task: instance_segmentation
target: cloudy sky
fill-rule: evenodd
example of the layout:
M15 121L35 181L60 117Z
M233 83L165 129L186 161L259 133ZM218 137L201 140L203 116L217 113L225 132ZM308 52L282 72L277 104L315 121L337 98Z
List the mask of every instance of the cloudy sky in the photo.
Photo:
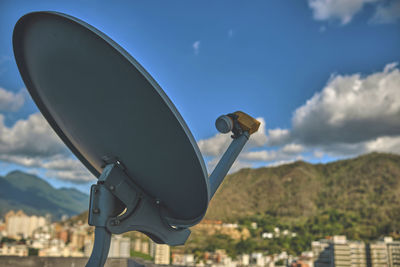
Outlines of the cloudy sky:
M84 20L107 34L138 60L158 82L175 104L192 131L204 156L210 171L231 141L229 135L216 134L214 121L219 115L242 110L258 118L262 123L259 133L254 134L233 168L271 166L298 160L313 162L327 162L375 151L400 153L400 22L400 0L265 0L243 1L181 1L169 0L133 1L104 1L92 0L70 1L28 1L0 0L0 175L18 169L38 174L55 186L72 186L86 191L94 179L74 157L51 130L31 99L21 79L13 57L11 39L13 27L19 17L31 11L52 10L69 14Z

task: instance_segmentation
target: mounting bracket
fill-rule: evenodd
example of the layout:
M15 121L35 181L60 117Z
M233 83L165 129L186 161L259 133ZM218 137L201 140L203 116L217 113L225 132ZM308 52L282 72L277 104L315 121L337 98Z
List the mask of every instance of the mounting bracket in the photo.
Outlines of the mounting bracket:
M94 247L90 258L86 266L103 266L107 258L111 240L111 234L119 234L131 231L138 231L143 233L150 237L155 243L165 243L169 245L180 245L184 244L190 234L190 230L186 228L173 227L160 215L166 213L163 209L161 201L153 198L146 193L134 183L124 171L125 169L120 161L117 160L113 163L107 164L98 180L97 184L92 185L91 189L89 211L89 225L96 226Z

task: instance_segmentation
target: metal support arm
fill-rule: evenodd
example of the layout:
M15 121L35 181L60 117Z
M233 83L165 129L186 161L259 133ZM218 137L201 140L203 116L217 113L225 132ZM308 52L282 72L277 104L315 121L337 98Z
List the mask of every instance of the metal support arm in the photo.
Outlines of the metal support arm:
M210 191L209 200L211 200L220 185L224 179L229 170L240 153L244 146L247 142L249 138L249 133L246 131L236 138L234 138L230 145L220 160L210 176Z
M233 140L227 150L222 157L219 162L210 176L210 183L209 200L211 200L220 185L231 167L251 135L257 131L261 123L255 119L247 114L240 111L218 117L215 124L217 129L222 133L227 133L231 131L233 134L232 136Z
M107 189L102 183L91 186L90 202L89 207L89 224L96 226L95 231L95 239L92 254L86 266L89 267L94 267L103 266L106 261L110 246L111 238L111 232L107 228L107 222L108 218L118 215L122 210L122 206L120 201L112 194ZM107 175L107 172L103 172L103 174Z
M95 238L93 250L88 262L87 261L86 267L95 267L104 266L105 262L106 262L110 246L111 240L111 233L104 227L96 227L95 230Z

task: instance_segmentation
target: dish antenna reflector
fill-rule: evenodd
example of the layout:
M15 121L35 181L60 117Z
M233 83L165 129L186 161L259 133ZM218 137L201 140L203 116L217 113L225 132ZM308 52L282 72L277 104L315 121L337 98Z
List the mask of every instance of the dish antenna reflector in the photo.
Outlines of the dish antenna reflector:
M141 65L122 48L103 33L79 19L57 12L34 12L21 17L14 28L13 39L14 54L21 75L31 96L50 125L67 146L99 181L91 187L89 214L89 224L95 226L95 239L93 252L86 266L103 266L107 258L112 234L119 234L133 230L142 232L156 242L171 245L183 245L190 234L189 227L198 223L204 217L209 202L251 134L257 130L260 123L243 112L237 112L219 117L215 126L223 133L232 132L233 141L210 176L208 177L202 155L188 127L171 101L160 87Z

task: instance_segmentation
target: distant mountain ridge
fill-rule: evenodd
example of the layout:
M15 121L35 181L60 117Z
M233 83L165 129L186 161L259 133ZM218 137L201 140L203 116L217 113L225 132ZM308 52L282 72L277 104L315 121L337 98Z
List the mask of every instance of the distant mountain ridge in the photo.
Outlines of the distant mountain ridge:
M228 222L236 222L243 218L260 214L268 214L277 218L284 223L308 222L314 218L326 218L326 212L334 211L345 216L349 216L355 220L353 228L359 229L363 233L370 231L372 237L381 233L400 232L400 155L379 153L371 153L360 157L322 164L312 164L300 161L276 167L270 167L254 169L243 169L227 177L211 201L205 219L216 219ZM55 189L45 181L34 175L16 171L10 173L4 177L0 177L0 216L11 209L21 209L30 214L40 214L51 213L55 219L64 214L72 216L87 211L89 196L74 189L61 188ZM81 215L82 219L87 216L86 212Z
M243 169L226 177L223 183L211 201L205 219L210 220L191 228L192 234L183 248L189 253L197 251L211 251L217 248L226 248L229 254L253 248L274 253L284 250L296 254L310 249L311 241L335 235L345 235L350 240L361 240L368 242L389 235L400 241L400 155L377 153L370 153L359 157L322 164L312 164L300 161L275 167L269 167L254 169ZM251 235L249 239L234 240L219 228L213 228L213 220L221 220L226 223L233 222L239 224L238 232L246 228ZM275 227L297 233L294 239L283 235L279 238L267 239L261 237L263 232L275 232ZM70 223L87 220L88 212L87 211L71 218Z
M236 173L229 175L225 180L211 202L206 215L207 219L218 219L226 221L236 221L241 218L258 214L268 214L278 217L287 222L305 220L329 210L333 210L357 215L360 219L359 224L366 227L373 225L385 232L390 231L400 231L400 155L379 153L371 153L360 157L322 164L312 164L300 161L276 167L253 169L243 169Z
M60 219L62 215L72 216L80 213L88 209L89 196L75 189L69 188L64 188L56 189L42 179L37 176L19 171L12 171L2 178L0 175L0 216L2 217L10 210L23 210L26 214L44 215L49 212L55 220Z

